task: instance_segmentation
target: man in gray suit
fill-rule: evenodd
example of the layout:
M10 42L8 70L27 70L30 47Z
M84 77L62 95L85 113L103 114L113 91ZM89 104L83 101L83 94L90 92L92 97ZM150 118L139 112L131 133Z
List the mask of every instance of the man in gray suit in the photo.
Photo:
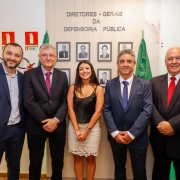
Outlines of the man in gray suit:
M108 130L108 139L111 145L112 150L114 159L115 167L115 180L126 180L126 173L125 169L127 149L129 150L131 157L132 168L134 176L134 180L146 180L146 170L145 166L146 162L146 155L148 143L148 139L147 126L149 122L152 110L152 98L150 82L133 75L133 72L136 64L134 52L130 49L126 49L121 51L118 56L117 61L117 65L120 76L117 77L107 82L105 92L105 101L103 111L105 120Z

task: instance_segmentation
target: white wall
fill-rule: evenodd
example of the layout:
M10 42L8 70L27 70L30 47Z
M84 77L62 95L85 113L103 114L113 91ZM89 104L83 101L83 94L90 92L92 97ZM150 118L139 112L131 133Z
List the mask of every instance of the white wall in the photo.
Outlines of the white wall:
M167 72L164 64L165 54L168 49L172 46L180 46L180 26L179 21L180 13L179 9L180 5L180 1L178 0L162 0L162 5L161 24L161 40L162 46L161 50L160 67L159 72L160 70L160 74L165 73Z

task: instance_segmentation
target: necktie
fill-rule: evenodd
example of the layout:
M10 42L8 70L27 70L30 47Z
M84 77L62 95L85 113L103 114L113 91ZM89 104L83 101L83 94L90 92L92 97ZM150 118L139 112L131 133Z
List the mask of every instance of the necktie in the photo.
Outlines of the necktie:
M44 75L46 75L46 85L49 95L50 93L50 89L51 87L50 82L50 78L51 72L48 72Z
M124 84L123 93L123 107L125 111L127 106L128 100L128 89L127 85L130 84L126 81L121 82Z
M168 107L172 97L173 93L175 89L175 82L176 78L174 77L169 78L171 79L171 81L169 85L168 91L167 102L167 107Z

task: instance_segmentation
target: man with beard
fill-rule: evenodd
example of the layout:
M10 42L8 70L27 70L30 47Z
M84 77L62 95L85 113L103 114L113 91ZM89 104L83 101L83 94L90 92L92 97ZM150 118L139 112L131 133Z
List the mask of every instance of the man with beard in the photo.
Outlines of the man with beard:
M24 140L25 130L24 132L23 122L25 118L25 112L22 103L22 94L23 78L23 74L16 70L17 67L21 62L23 58L23 52L22 48L19 44L15 43L8 43L4 48L2 53L2 57L3 63L0 64L0 163L4 152L6 153L6 157L8 173L8 180L19 180L20 165L20 161Z

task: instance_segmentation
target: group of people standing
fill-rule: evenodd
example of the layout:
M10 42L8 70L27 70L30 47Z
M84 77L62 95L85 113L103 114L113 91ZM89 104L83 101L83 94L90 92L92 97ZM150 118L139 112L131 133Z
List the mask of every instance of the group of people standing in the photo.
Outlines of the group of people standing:
M64 149L66 137L66 116L68 111L68 144L69 150L74 156L74 167L77 180L83 180L83 172L84 166L83 159L86 158L86 168L87 180L93 180L96 167L96 161L95 157L97 156L101 137L101 130L99 122L99 118L103 112L108 131L108 137L112 150L115 167L114 180L126 180L126 171L125 167L127 150L129 149L132 165L134 180L146 180L146 156L148 144L148 136L147 127L151 120L151 126L150 139L155 160L152 175L152 180L168 180L170 171L171 162L173 161L177 180L180 179L180 81L180 47L173 47L168 50L165 57L165 62L168 73L154 78L150 82L133 75L134 69L136 64L134 51L130 49L125 49L120 52L117 58L117 65L119 76L107 82L104 96L104 90L100 85L96 76L94 68L90 61L84 60L80 61L77 67L75 81L73 85L68 86L68 81L65 73L55 68L54 67L57 60L56 49L50 44L43 44L40 48L38 56L42 66L27 71L24 75L18 71L16 69L23 59L23 49L18 43L9 43L4 48L2 54L3 61L0 65L0 162L4 152L7 163L8 171L8 180L19 180L20 161L24 140L25 132L27 132L27 139L29 151L30 166L29 167L29 180L40 180L42 161L44 153L45 142L48 137L49 145L52 162L52 173L51 180L62 180L62 171L64 163Z

